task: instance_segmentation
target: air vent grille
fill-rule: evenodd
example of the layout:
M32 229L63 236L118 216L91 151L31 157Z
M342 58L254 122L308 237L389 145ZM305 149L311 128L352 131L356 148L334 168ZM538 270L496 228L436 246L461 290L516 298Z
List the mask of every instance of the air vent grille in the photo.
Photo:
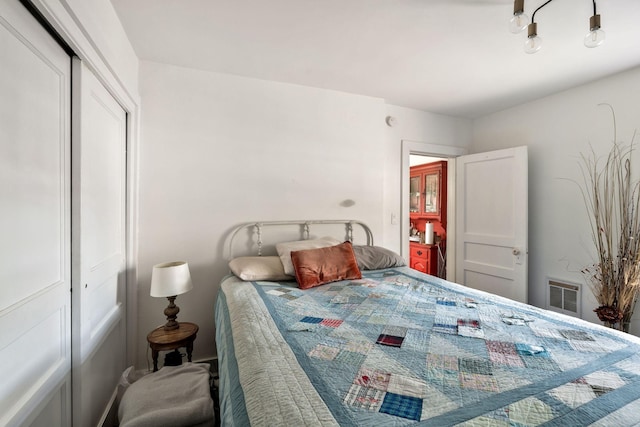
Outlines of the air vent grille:
M547 308L550 310L566 314L577 317L581 317L581 285L567 282L555 279L548 279Z

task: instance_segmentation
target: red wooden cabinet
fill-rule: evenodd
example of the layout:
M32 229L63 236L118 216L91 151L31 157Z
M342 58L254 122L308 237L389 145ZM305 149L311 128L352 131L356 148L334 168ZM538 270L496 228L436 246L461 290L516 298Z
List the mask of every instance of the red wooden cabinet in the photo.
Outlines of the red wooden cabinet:
M437 252L437 247L434 245L428 245L412 242L410 242L410 267L419 271L436 276L438 271Z
M433 222L436 221L441 223L442 227L446 227L447 181L447 161L439 161L435 162L411 167L410 172L410 218L415 219L424 218Z

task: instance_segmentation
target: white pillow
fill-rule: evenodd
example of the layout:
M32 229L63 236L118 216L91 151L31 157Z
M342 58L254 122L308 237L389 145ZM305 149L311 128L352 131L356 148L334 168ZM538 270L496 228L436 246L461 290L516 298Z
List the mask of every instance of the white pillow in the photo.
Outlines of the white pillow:
M344 242L331 237L324 237L322 238L297 241L280 243L276 244L276 248L284 269L285 274L294 276L295 272L291 258L291 252L294 251L310 249L315 249L334 246Z
M245 281L253 281L264 280L268 281L293 280L293 277L285 274L281 260L278 256L255 256L253 257L241 257L235 258L229 262L229 266L234 275Z

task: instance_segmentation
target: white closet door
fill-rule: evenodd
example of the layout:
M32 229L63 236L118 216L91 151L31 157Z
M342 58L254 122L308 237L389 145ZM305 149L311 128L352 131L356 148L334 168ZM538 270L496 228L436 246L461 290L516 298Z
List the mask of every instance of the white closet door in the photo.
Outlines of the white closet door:
M0 425L70 426L70 371L71 367L70 332L70 266L70 109L71 81L70 58L17 0L1 0L0 6L0 145L0 335Z
M73 363L73 425L82 426L98 425L112 399L119 378L125 368L126 348L125 230L126 188L126 113L88 68L76 58L73 63L74 80L73 119L74 138L73 145Z
M470 287L482 290L526 303L528 298L527 272L528 256L528 165L527 146L519 147L469 155L456 158L456 185L457 189L456 214L456 281Z

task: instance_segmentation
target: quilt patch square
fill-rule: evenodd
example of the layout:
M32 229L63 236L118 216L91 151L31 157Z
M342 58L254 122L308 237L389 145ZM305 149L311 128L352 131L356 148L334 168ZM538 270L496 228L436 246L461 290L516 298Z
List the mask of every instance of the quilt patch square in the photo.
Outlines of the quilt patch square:
M343 322L343 320L337 319L322 319L322 321L320 323L321 325L329 327L336 328L340 326Z
M513 367L526 367L521 357L516 354L505 354L493 352L489 352L489 357L492 363L496 365L505 365Z
M477 338L481 339L485 337L484 332L481 328L479 328L468 326L458 326L458 335L461 336L473 338Z
M584 384L574 382L561 385L548 392L550 394L568 406L574 409L589 402L597 397L591 387L585 384Z
M480 328L480 324L479 320L473 319L457 319L457 331L458 335L466 337L477 338L484 338L484 331Z
M600 371L596 371L583 377L584 381L589 385L595 389L598 388L609 390L617 389L625 385L626 383L617 373L613 372Z
M321 323L324 319L322 318L307 316L305 316L299 321L305 323L317 324Z
M457 319L457 324L460 328L460 326L465 326L473 328L480 328L480 323L478 320L472 319Z
M459 366L459 362L456 356L449 355L445 355L429 353L427 356L427 367L451 371L458 371Z
M448 298L444 297L438 297L436 301L437 306L438 305L445 306L456 306L456 301L453 299Z
M384 325L388 323L389 321L390 316L382 314L378 315L374 314L368 318L367 323L380 325Z
M379 411L386 393L384 391L372 388L364 387L354 384L353 383L342 401L346 404L354 407L376 412Z
M384 397L383 402L379 410L379 412L404 418L416 421L419 421L422 411L423 400L421 399L409 396L405 396L387 392Z
M365 300L365 299L366 298L355 295L349 294L343 294L341 293L332 298L330 302L333 304L359 304Z
M353 382L354 384L365 387L374 388L379 390L386 391L389 385L391 374L376 370L365 368L361 368Z
M458 371L453 371L435 368L427 366L426 377L431 387L441 391L450 395L452 390L460 389L460 380Z
M311 357L327 360L331 360L335 359L341 349L320 344L311 350L308 354Z
M425 353L429 346L429 336L430 332L425 330L409 329L405 338L404 344L404 348L416 350Z
M391 335L380 334L376 342L377 344L395 347L401 347L404 340L404 337L391 336Z
M365 355L369 353L374 346L373 342L365 341L350 341L345 344L344 349L348 351L353 352L359 353Z
M532 322L528 324L529 327L536 336L543 338L560 339L564 338L558 329L554 329L551 325L547 326L545 323L539 324Z
M337 356L335 357L334 361L354 366L359 366L363 363L366 358L366 355L360 353L343 350L339 352Z
M554 413L551 407L537 398L530 397L509 405L509 414L510 420L518 425L535 426L543 424L553 419L554 417Z
M460 358L459 361L459 371L472 374L492 375L492 366L490 362L486 360L482 359L468 358Z
M457 323L457 319L453 317L441 316L436 316L433 321L432 331L442 333L453 334L457 334L458 327Z
M602 345L597 341L579 340L568 340L570 347L579 352L602 353L611 351L611 347L606 347Z
M407 377L402 375L391 374L387 392L405 396L410 396L418 398L425 398L427 395L427 385L424 381L414 378Z
M337 295L333 298L332 298L330 302L333 304L344 304L349 303L349 296L341 295Z
M479 390L491 392L495 392L499 391L498 383L494 377L490 375L477 374L466 372L460 372L459 375L460 384L463 388Z
M534 369L550 371L561 371L561 370L557 363L552 359L547 357L529 356L522 356L522 360L524 361L526 367L530 369Z
M594 341L594 339L591 335L586 332L582 331L574 330L566 329L568 330L559 330L560 334L565 338L570 340L583 341Z
M516 348L514 344L510 342L496 341L489 340L485 342L487 349L490 353L497 353L511 355L517 355Z

